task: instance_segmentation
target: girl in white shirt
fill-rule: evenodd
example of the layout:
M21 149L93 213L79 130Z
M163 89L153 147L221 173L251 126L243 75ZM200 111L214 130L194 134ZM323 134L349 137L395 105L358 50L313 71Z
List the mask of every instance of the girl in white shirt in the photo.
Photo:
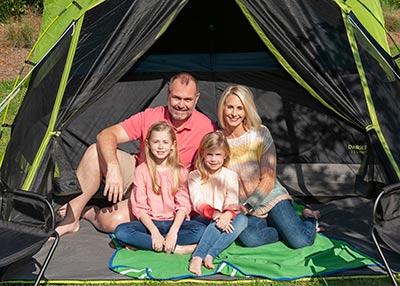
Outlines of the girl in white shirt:
M192 219L202 221L208 225L196 249L192 255L189 267L189 271L199 276L202 275L201 267L203 263L207 269L214 269L213 259L232 243L247 226L247 217L240 213L239 200L238 196L239 190L239 177L235 172L226 168L230 157L230 153L229 146L223 133L218 131L206 134L202 140L198 152L198 157L196 163L196 170L191 172L188 179L189 189L193 207L197 214L192 217Z

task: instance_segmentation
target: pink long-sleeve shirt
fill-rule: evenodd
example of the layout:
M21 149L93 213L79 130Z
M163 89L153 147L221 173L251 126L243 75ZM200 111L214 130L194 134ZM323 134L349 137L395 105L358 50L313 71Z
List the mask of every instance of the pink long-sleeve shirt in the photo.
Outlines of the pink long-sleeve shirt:
M188 221L191 210L191 205L189 193L187 186L187 179L188 173L186 169L182 168L181 178L182 182L178 191L174 196L172 193L172 175L170 170L165 170L158 173L161 190L158 194L153 190L150 173L146 163L141 163L136 169L133 183L134 185L130 198L132 206L131 210L134 216L139 219L144 214L148 214L152 220L174 220L177 210L183 210L186 214L186 218Z

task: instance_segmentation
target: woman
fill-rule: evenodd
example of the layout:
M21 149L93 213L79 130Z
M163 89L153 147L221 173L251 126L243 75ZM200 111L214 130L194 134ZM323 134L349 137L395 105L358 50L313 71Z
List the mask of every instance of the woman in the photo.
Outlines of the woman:
M267 127L263 125L255 105L252 93L249 88L239 85L227 87L221 96L218 106L218 119L230 147L231 157L229 168L236 172L241 180L241 186L239 197L243 212L248 215L248 227L239 235L238 239L244 246L253 247L271 243L281 240L291 248L299 248L312 245L314 241L318 224L319 211L313 211L307 208L303 210L304 221L297 214L292 205L292 199L288 192L279 182L276 177L276 157L275 146L271 135Z

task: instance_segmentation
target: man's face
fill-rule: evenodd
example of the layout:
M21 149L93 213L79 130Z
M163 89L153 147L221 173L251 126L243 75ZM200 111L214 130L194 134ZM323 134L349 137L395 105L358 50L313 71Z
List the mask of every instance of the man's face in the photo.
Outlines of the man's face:
M179 79L172 82L169 89L168 100L168 108L171 118L172 123L175 125L179 125L186 121L192 113L196 106L199 95L198 91L197 93L195 82L191 81L186 85L182 84Z

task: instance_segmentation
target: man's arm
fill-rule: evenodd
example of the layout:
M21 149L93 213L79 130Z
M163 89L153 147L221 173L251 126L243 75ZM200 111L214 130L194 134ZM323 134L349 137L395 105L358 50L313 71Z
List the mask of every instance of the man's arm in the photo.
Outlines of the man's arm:
M129 141L129 137L123 128L118 124L112 126L105 129L98 134L96 138L97 142L96 141L97 148L100 164L102 171L105 176L105 181L104 196L108 196L108 200L115 203L122 200L123 194L123 182L122 175L119 163L117 156L117 148L118 144L125 143Z

